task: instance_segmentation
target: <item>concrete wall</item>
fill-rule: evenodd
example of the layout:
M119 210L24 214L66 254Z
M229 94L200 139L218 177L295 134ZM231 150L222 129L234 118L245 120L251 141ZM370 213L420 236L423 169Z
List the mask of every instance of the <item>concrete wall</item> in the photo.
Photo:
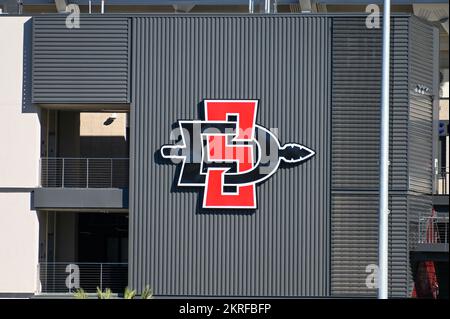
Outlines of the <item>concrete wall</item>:
M30 293L35 291L37 286L38 240L38 231L39 227L37 215L31 206L31 188L38 186L38 173L40 149L40 128L38 111L30 104L30 87L31 79L30 75L31 35L31 21L29 17L0 17L0 143L0 294L7 293Z
M36 290L38 258L38 230L39 226L37 216L35 211L30 210L30 193L7 193L0 191L0 293L31 293Z
M102 113L80 112L80 137L89 136L115 136L126 137L126 113ZM117 117L112 121L111 121L114 117Z
M0 52L0 173L0 187L37 187L40 147L40 127L37 109L32 106L29 99L31 80L27 53L31 55L31 19L24 17L0 17L0 38L2 42ZM27 28L27 47L24 49L24 28ZM7 43L7 48L3 46Z

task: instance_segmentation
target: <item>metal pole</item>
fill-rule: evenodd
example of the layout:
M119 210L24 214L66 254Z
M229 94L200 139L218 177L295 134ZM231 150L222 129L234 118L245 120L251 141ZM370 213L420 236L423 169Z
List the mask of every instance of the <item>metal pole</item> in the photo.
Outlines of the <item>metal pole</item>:
M113 160L111 157L110 162L110 188L114 187L113 186Z
M20 16L23 12L23 2L22 0L18 0L17 3L18 9L18 13Z
M65 180L64 173L65 175L65 160L63 157L62 162L62 188L64 188Z
M71 288L72 290L71 286L70 281L68 285L67 284L68 288L67 286L68 290L68 293L71 293ZM69 274L72 274L72 264L69 264Z
M271 11L271 0L265 0L265 13L270 13Z
M100 267L100 290L103 291L103 265L101 262Z
M379 285L378 296L379 299L388 299L388 216L389 212L388 207L389 168L389 75L390 53L390 0L384 0L383 26L382 71L381 121L380 164L379 208L379 270L378 287Z
M87 172L86 173L86 188L89 188L89 159L90 158L86 159Z
M254 0L249 0L249 13L252 13L253 15L254 11Z

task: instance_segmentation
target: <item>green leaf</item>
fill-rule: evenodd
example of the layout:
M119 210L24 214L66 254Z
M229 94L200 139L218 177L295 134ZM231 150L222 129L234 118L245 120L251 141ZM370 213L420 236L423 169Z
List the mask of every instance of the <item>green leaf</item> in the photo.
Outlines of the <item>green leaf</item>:
M97 295L98 299L111 299L112 293L111 289L107 287L103 293L99 287L97 287Z
M136 294L136 291L134 290L132 290L127 287L125 289L124 295L124 299L134 299Z
M143 291L141 295L141 299L152 299L153 297L153 293L149 286L147 285Z
M87 294L84 290L85 289L80 288L78 290L77 288L74 294L75 299L88 299L88 295Z

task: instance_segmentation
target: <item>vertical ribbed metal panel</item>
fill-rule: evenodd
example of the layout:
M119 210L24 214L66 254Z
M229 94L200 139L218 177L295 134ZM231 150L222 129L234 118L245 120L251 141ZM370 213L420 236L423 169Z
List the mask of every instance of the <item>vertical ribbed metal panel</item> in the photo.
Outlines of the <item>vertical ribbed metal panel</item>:
M130 22L128 17L94 16L80 15L80 28L74 28L70 29L66 27L66 17L62 15L49 15L33 17L33 74L32 97L33 103L129 103L129 42Z
M437 60L433 53L433 46L436 45L433 34L434 32L433 27L423 22L416 18L411 18L411 36L410 53L411 57L410 74L410 102L409 125L409 190L427 194L431 194L432 190L433 164L433 154L432 150L433 138L433 105L432 96L435 91L433 74L434 66ZM428 94L421 94L416 92L417 86L423 86L429 89Z
M329 53L329 19L324 17L286 16L217 16L203 17L170 16L166 17L133 17L133 62L130 216L130 285L139 290L148 283L157 295L260 296L329 296L329 273L330 166ZM315 158L302 165L280 170L268 181L257 187L258 208L253 214L231 213L199 213L196 208L198 193L173 189L173 181L177 177L175 165L164 165L154 161L160 146L170 141L170 127L179 119L198 119L198 103L206 98L229 99L260 99L257 122L265 126L278 128L281 142L298 141L316 150Z
M333 18L332 89L332 232L332 294L337 296L344 295L361 295L376 296L376 289L369 289L366 285L366 266L378 263L378 216L379 158L381 78L381 50L382 38L381 29L367 29L364 17L344 18ZM403 196L391 198L390 239L390 296L407 296L408 268L408 225L406 200L408 173L408 79L409 17L394 17L391 22L391 51L390 148L390 190L403 192Z

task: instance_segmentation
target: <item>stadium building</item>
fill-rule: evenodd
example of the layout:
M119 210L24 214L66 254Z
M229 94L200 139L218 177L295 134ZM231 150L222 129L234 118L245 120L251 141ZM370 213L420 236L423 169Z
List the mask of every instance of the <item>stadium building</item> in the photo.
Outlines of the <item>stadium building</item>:
M366 13L366 2L330 0L320 1L229 1L160 1L64 1L0 1L0 289L0 297L33 297L71 294L79 287L93 293L98 286L119 293L127 286L140 292L149 285L156 296L258 297L374 297L378 294L375 279L378 260L378 212L382 39L382 22L375 3ZM438 0L395 0L391 19L389 223L389 297L448 297L448 196L449 192L448 85L448 3ZM230 151L227 155L213 152L214 141ZM249 129L251 133L239 135L237 128Z

